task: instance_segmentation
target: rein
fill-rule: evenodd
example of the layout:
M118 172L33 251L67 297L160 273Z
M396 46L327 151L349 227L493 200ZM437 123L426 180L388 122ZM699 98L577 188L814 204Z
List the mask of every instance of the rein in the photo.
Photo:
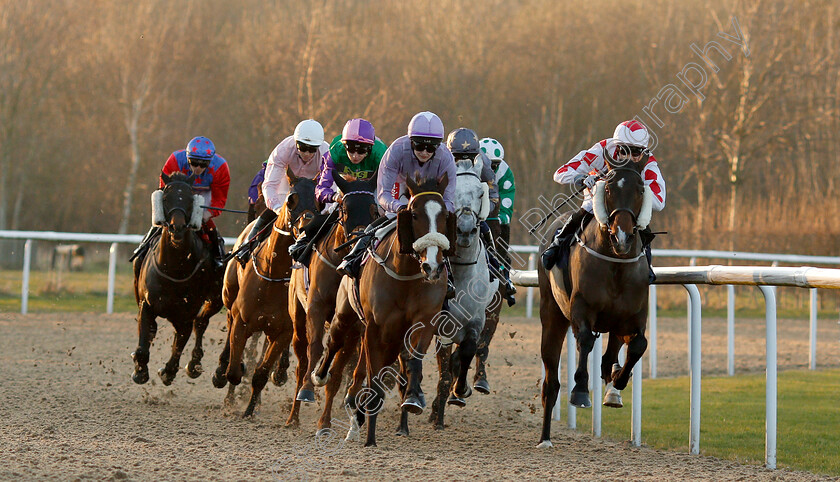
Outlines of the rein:
M424 277L423 273L421 272L414 275L401 275L397 273L392 269L387 266L387 257L390 256L396 237L397 236L393 235L385 258L381 257L371 246L368 247L368 251L372 259L378 263L390 277L400 281L410 281L419 279Z
M599 259L610 262L617 263L634 263L638 261L645 256L644 250L641 250L640 254L633 258L621 258L611 257L600 253L585 245L584 241L579 237L578 233L575 233L575 239L579 245L585 249L589 254Z
M156 256L152 252L151 261L151 265L154 271L163 278L176 283L181 283L185 282L189 280L195 275L205 262L208 258L208 254L205 254L202 258L196 265L193 270L186 278L178 279L172 277L164 273L160 268L157 262Z

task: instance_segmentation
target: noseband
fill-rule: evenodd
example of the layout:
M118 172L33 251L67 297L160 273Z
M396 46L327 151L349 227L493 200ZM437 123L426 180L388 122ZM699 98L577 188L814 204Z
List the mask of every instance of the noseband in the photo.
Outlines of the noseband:
M478 214L468 206L463 206L465 207L460 208L455 211L456 218L461 216L463 214L469 214L475 218L475 224L477 227L480 223L480 218ZM475 173L471 171L465 171L457 173L456 177L461 176L471 176L477 178L481 183L481 178Z

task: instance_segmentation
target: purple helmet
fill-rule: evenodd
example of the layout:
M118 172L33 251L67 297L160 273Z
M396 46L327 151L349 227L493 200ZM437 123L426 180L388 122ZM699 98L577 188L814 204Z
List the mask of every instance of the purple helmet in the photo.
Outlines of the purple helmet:
M375 133L374 128L370 122L361 118L357 118L347 121L343 129L341 140L344 141L353 141L366 144L374 144L375 138Z
M439 139L442 140L444 136L444 127L440 118L436 114L426 111L416 114L410 121L407 132L409 137L419 137Z
M188 158L207 160L212 160L215 154L215 146L211 140L202 136L198 136L189 141L186 150L186 154Z

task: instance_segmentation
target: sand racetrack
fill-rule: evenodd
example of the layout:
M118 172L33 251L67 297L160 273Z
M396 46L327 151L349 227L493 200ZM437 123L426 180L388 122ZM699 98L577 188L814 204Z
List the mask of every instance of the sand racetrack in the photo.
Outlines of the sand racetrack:
M0 479L131 480L417 479L440 480L458 479L706 480L824 480L828 477L786 470L773 471L712 458L656 450L592 438L584 428L579 433L565 428L565 422L554 422L552 436L555 448L536 450L542 413L539 400L538 319L503 318L491 348L489 375L493 394L471 396L465 409L448 408L446 431L435 431L423 415L410 417L411 436L407 439L393 435L398 422L397 403L391 398L379 421L378 448L363 448L361 443L332 441L319 449L313 437L321 403L302 407L301 428L284 428L294 385L276 387L269 383L256 416L246 421L239 417L247 401L240 397L233 408L223 406L224 391L213 388L210 381L220 350L224 317L213 317L205 339L204 375L192 381L181 370L171 387L163 387L155 371L167 360L174 331L163 319L151 352L150 381L144 386L135 385L129 378L133 368L130 355L137 343L136 328L132 314L0 314L0 398L4 422L0 431ZM659 318L659 375L664 376L685 373L685 318ZM807 366L807 321L779 321L779 369ZM737 320L737 370L763 370L763 320ZM703 319L704 373L725 372L725 330L721 321ZM840 360L837 323L822 321L818 347L820 360ZM437 374L431 362L425 362L423 386L430 400ZM337 406L332 416L345 420ZM182 360L182 367L192 347L191 341ZM760 340L747 336L759 330Z

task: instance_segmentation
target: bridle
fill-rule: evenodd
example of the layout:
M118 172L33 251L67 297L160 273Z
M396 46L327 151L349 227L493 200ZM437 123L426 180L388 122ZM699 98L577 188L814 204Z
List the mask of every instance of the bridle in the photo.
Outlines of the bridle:
M633 234L635 235L638 231L637 221L639 214L635 212L631 209L626 207L618 207L611 211L608 216L608 220L611 224L617 214L621 212L626 212L630 214L633 222ZM644 180L641 174L635 169L623 167L612 168L612 165L604 178L606 182L605 187L610 184L618 171L623 171L630 172L639 178L644 186Z
M173 227L169 220L171 219L171 213L175 211L180 211L184 214L185 224L189 225L191 216L183 206L174 206L165 210L165 225L169 228ZM189 190L189 195L191 196L195 193L192 185L184 181L174 180L173 181L167 182L162 189L164 194L163 199L166 199L167 190L171 187L178 184L186 186Z
M375 200L376 196L375 193L368 191L350 191L350 192L343 194L341 203L340 204L340 208L345 216L344 216L344 221L340 221L343 228L345 232L345 237L348 239L361 235L365 229L363 228L355 231L349 232L347 230L346 222L348 218L347 214L345 210L345 203L344 199L350 196L358 196L363 195L371 197Z

